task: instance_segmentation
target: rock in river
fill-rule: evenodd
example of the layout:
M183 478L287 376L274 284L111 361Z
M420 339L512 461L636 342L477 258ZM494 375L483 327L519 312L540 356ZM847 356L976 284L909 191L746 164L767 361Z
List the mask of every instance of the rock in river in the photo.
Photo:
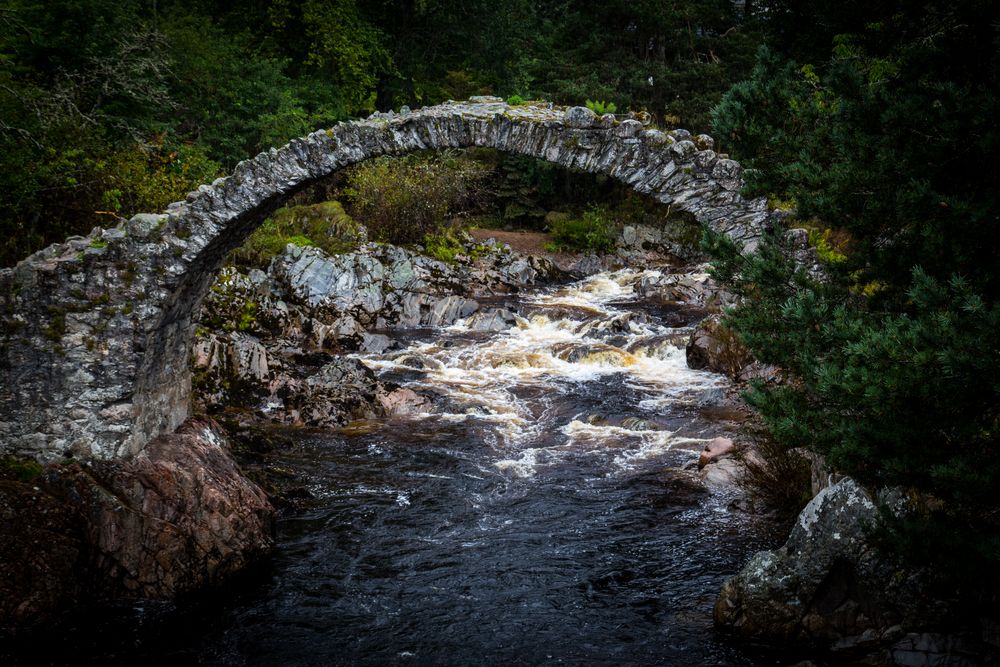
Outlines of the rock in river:
M54 464L47 466L42 475L28 484L9 481L0 482L0 513L4 521L4 539L0 548L0 624L41 622L67 604L87 599L120 596L162 598L220 583L272 548L273 509L262 490L244 476L232 458L224 436L212 421L190 419L176 433L155 438L137 457L128 461Z
M819 492L800 514L784 546L776 550L757 553L738 574L724 584L713 612L717 626L751 639L781 642L797 642L836 648L865 642L865 636L888 648L902 636L901 628L933 627L944 623L950 614L946 605L924 594L923 573L907 570L889 554L877 548L870 532L877 524L880 504L896 513L908 511L903 494L885 490L877 500L851 478L845 478ZM921 662L904 664L966 664L949 662Z

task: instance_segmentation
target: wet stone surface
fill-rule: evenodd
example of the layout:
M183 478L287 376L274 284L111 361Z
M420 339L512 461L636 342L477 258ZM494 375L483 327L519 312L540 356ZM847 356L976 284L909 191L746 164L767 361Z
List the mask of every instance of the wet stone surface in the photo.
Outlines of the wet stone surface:
M506 328L477 330L475 320L459 320L450 327L391 332L392 347L351 355L383 381L428 398L422 409L324 430L287 429L258 447L268 468L288 476L288 508L278 526L277 550L270 565L215 599L202 597L176 606L131 608L91 615L67 629L56 646L78 664L148 661L232 665L565 663L570 664L752 664L756 661L715 634L710 617L717 590L753 550L774 545L767 529L731 506L735 489L707 487L693 468L707 440L731 433L735 423L707 418L705 406L722 400L729 382L719 375L687 369L682 344L690 330L665 327L653 308L636 310L636 285L651 272L626 271L596 275L575 284L504 298L497 306L517 316L499 318ZM95 626L117 630L95 646Z

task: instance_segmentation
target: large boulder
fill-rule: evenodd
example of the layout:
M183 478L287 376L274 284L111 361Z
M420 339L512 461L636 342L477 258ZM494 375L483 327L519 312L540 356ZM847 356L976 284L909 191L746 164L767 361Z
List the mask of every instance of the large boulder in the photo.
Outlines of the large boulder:
M629 265L641 266L651 261L661 260L664 255L687 261L694 261L704 257L698 243L700 227L685 220L674 220L659 226L639 224L626 225L622 228L616 241L616 254Z
M692 333L686 347L687 366L694 369L705 369L724 374L737 379L744 370L753 363L754 359L737 334L723 325L719 317L713 316L703 320Z
M99 470L97 484L82 477L78 487L84 500L88 538L98 553L98 566L131 594L147 597L168 597L221 582L267 552L273 545L273 509L262 489L244 476L230 454L224 434L213 422L191 419L173 434L154 439L135 459Z
M702 269L706 267L696 267L694 271L684 274L660 274L652 273L643 275L634 286L636 293L645 298L656 298L666 302L678 303L710 311L717 312L734 301L733 296L725 291Z
M382 308L384 299L383 281L385 277L385 268L379 260L367 253L359 252L330 256L318 248L289 245L285 253L275 258L269 270L271 274L289 293L291 299L313 311L329 310L338 315L346 312L362 322L374 320L374 315Z
M225 437L213 421L189 420L173 434L157 437L137 456L129 461L53 464L28 483L0 479L0 515L4 523L4 539L0 541L0 625L40 622L68 606L91 598L120 597L171 598L188 591L219 584L267 552L273 545L273 509L261 488L244 476L230 454Z
M397 388L390 391L381 390L377 398L386 415L407 415L418 414L422 412L429 412L433 407L431 401L426 397L415 392L408 388Z
M876 529L883 510L900 517L914 510L910 499L899 490L884 490L875 497L847 476L821 490L801 512L785 544L776 550L756 553L738 574L724 583L713 611L717 627L748 640L822 648L836 657L836 664L894 664L915 667L968 667L981 664L995 664L1000 655L1000 637L995 620L984 618L972 621L959 600L946 601L928 593L933 573L909 569L889 551L877 545Z
M382 389L373 372L360 361L349 357L341 357L333 360L299 384L299 392L286 399L286 409L294 405L302 423L309 426L322 427L341 426L354 419L373 418L384 414L384 408L378 399Z
M474 300L455 295L447 296L438 296L433 294L409 292L390 294L391 309L386 310L376 323L379 328L406 328L422 326L448 326L460 319L468 316L478 310L479 304Z
M868 629L891 626L899 621L898 617L884 617L873 602L878 590L878 572L873 570L872 556L866 533L877 517L877 508L871 496L852 479L848 478L818 494L800 514L784 546L776 550L756 553L739 574L724 584L714 611L716 625L744 636L774 640L831 640L837 637L861 633Z
M196 369L202 369L230 378L237 378L262 384L266 383L269 373L267 351L255 336L239 332L219 335L210 335L198 341L193 350L193 364Z
M871 530L876 527L881 506L897 513L907 511L902 494L888 491L876 498L850 478L845 478L823 489L801 512L786 542L779 550L758 552L736 576L724 583L714 610L716 625L733 633L758 640L798 642L830 646L835 642L866 636L876 643L891 643L899 639L901 627L918 627L940 622L946 612L942 606L921 595L921 573L907 571L874 544Z

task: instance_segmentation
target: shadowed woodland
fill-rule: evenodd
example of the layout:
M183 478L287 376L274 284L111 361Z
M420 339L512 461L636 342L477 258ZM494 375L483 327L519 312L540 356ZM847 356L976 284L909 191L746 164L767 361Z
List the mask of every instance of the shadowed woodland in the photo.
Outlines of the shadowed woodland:
M714 276L743 298L723 322L760 361L787 370L788 383L750 388L747 398L762 417L770 457L802 448L823 454L830 465L872 489L899 487L919 500L920 511L878 527L882 545L931 573L931 586L942 599L966 601L970 616L996 604L1000 583L1000 212L997 154L1000 143L1000 9L988 0L917 1L677 0L410 1L288 0L211 1L10 0L0 7L0 265L7 266L49 244L146 211L157 211L263 150L343 120L485 94L515 102L535 99L621 112L646 112L656 127L712 133L723 152L746 166L746 196L766 195L786 227L804 227L827 275L821 282L788 259L780 228L749 257L728 239L706 232L702 244L714 261ZM624 216L629 204L600 184L496 155L446 155L366 164L337 185L349 214L382 222L382 240L426 244L447 216L493 211L499 224L543 228L542 201L568 191L580 200L579 220ZM256 236L234 259L244 266L263 265L269 252L304 234L279 215L263 226L274 238ZM424 193L428 217L414 228L404 213ZM387 201L378 194L399 183L400 201Z

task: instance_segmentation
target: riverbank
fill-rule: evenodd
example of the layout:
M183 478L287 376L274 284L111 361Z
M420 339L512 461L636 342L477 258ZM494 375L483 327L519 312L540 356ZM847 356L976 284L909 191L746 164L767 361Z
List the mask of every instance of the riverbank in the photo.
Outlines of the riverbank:
M285 636L302 617L301 598L339 611L316 615L354 637L370 637L349 652L355 662L465 656L471 661L492 643L484 636L463 649L447 639L460 620L421 606L428 597L471 618L495 616L493 637L509 637L490 654L535 655L549 646L517 642L515 628L538 621L515 610L522 604L562 609L547 621L563 635L565 611L595 632L609 633L597 644L580 641L587 655L641 664L672 656L689 664L746 664L819 654L830 664L876 664L890 656L970 655L980 640L914 632L873 611L849 614L875 602L848 587L830 613L823 610L837 562L867 553L860 519L848 512L865 492L839 493L819 461L814 467L814 528L776 552L762 552L733 578L752 550L777 546L776 526L741 483L748 462L759 467L743 426L750 414L737 396L741 385L753 377L781 383L780 370L761 366L719 326L718 314L731 297L714 285L697 259L682 261L656 242L657 230L625 228L615 254L602 257L548 252L543 234L475 231L448 263L391 244L359 243L337 254L289 244L264 271L223 270L204 305L194 357L198 409L218 422L195 422L127 469L52 466L30 481L4 484L5 498L45 496L50 523L37 526L26 512L5 549L28 569L13 570L7 599L24 601L4 612L21 621L52 619L51 611L111 598L149 600L221 585L271 550L272 503L277 509L277 550L267 566L279 582L253 584L249 602L223 602L228 619L176 650L254 665L257 652L287 663L302 651L343 651L318 636L286 643ZM713 606L716 623L745 639L781 634L802 648L780 656L722 638L711 628ZM117 499L85 517L67 507L66 492L95 493L108 488ZM175 613L203 614L200 595L158 607L157 622L170 626ZM768 588L797 568L789 554L807 552L811 570L799 572L795 592ZM158 630L140 631L143 647L115 650L142 660L148 645L164 651ZM803 635L803 613L790 620L779 611L803 595L811 629ZM519 594L491 582L496 576L536 582ZM268 620L249 635L233 625L246 613ZM66 536L41 550L35 546L50 524ZM629 553L612 565L593 556L623 548ZM12 648L16 665L46 661ZM650 612L636 616L629 600L637 595ZM594 603L617 610L604 623ZM109 655L97 646L89 657L97 665ZM498 544L509 547L499 562L491 554ZM544 255L525 256L503 240ZM409 614L428 623L392 621ZM784 564L763 569L761 558ZM626 636L615 630L631 617ZM106 610L121 620L121 605ZM9 517L22 505L6 503Z
M167 655L204 655L239 664L295 663L307 653L333 661L470 660L485 654L543 658L554 650L545 633L591 628L563 658L599 655L624 663L682 654L698 665L740 660L738 651L714 639L710 618L714 592L750 548L769 545L764 524L754 533L731 477L709 474L730 464L697 468L701 451L713 438L738 434L738 415L730 410L727 378L687 368L685 344L709 304L706 276L694 267L676 274L663 257L658 268L605 271L573 280L555 272L547 284L462 281L489 252L467 263L441 265L383 246L360 256L321 257L314 250L290 248L263 277L224 274L205 307L205 317L240 322L226 313L253 313L253 323L237 332L201 330L204 358L201 400L229 430L244 469L270 491L279 511L277 550L270 564L274 583L258 583L223 613L223 620ZM374 301L315 298L318 275L329 285L351 284L351 294L381 295L383 307L367 308ZM504 266L543 266L495 246ZM164 645L152 629L129 655L141 658L146 647ZM323 329L347 317L377 329ZM458 298L476 302L466 311L438 306ZM409 311L394 304L418 299L427 307ZM310 271L286 270L308 256ZM413 266L413 282L402 283L403 266ZM402 321L407 311L427 321ZM303 627L324 627L322 638Z

